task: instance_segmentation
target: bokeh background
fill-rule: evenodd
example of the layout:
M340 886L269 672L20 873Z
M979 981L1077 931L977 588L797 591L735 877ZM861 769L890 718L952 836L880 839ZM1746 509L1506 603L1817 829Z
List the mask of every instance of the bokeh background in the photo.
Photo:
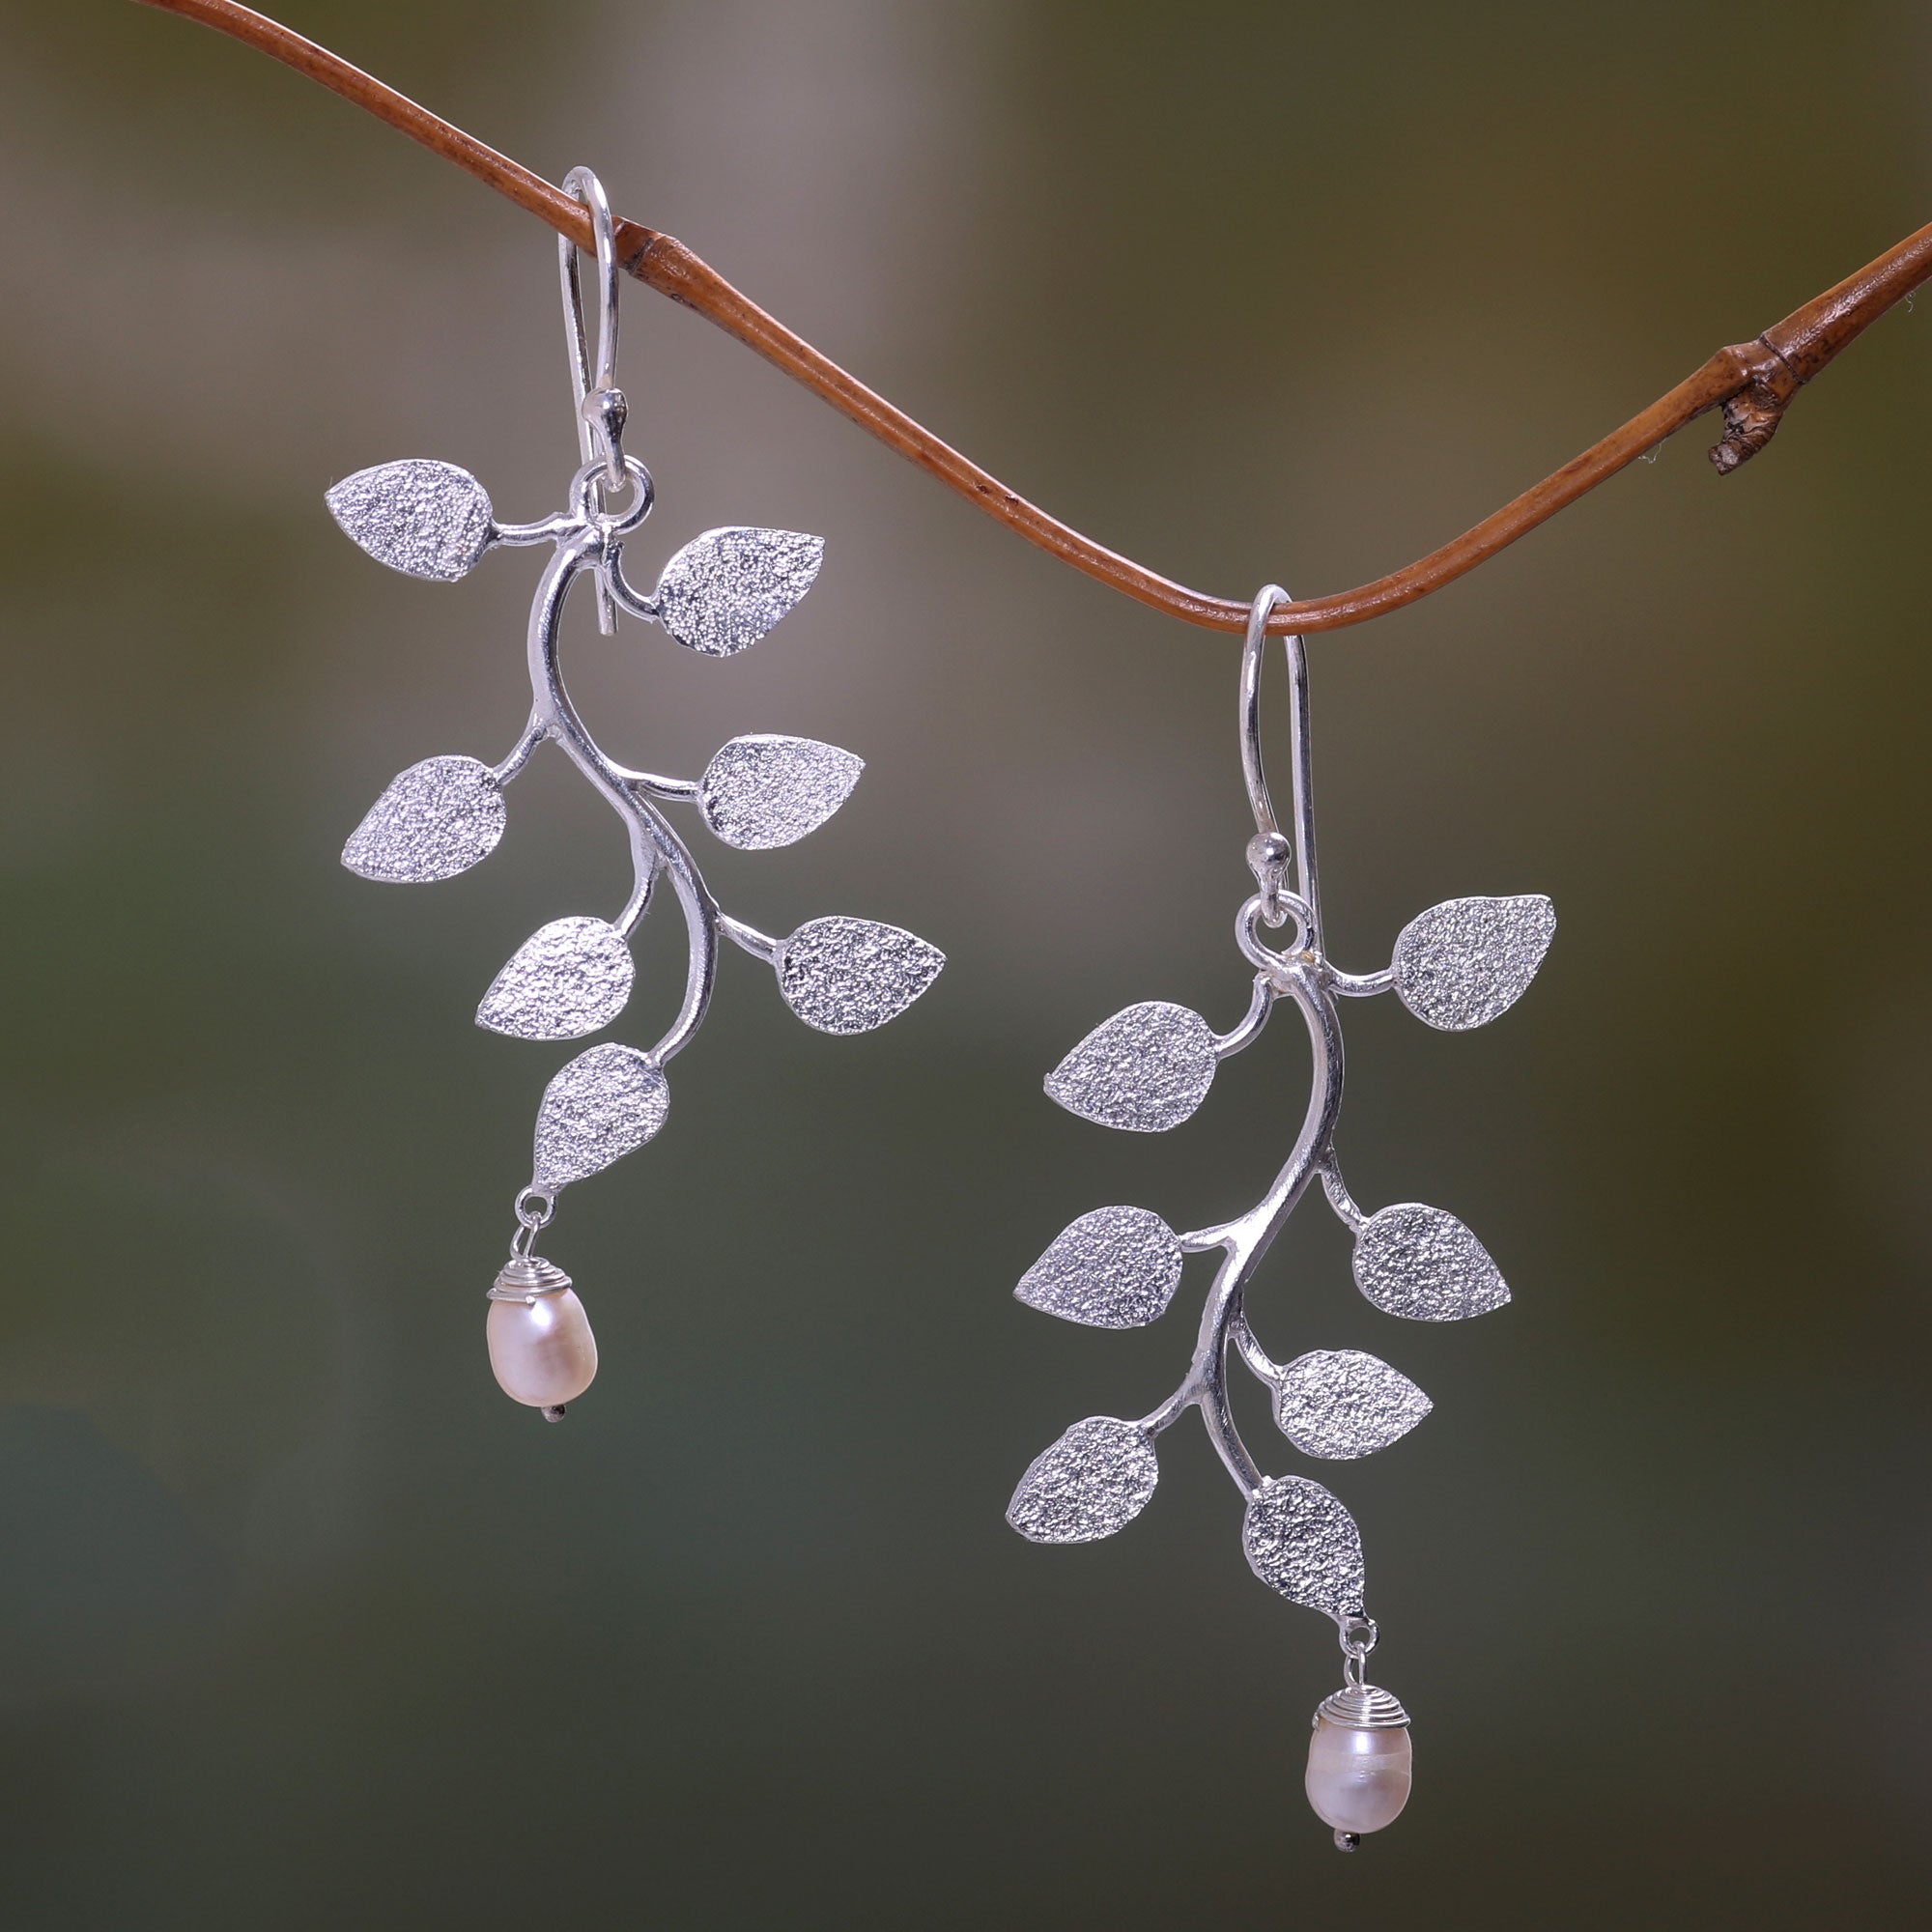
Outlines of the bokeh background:
M1352 1007L1344 1151L1359 1197L1446 1205L1483 1235L1517 1290L1505 1316L1441 1329L1387 1322L1352 1293L1340 1230L1315 1210L1279 1246L1253 1303L1273 1351L1368 1347L1418 1379L1437 1412L1384 1456L1325 1471L1365 1528L1382 1680L1415 1712L1419 1784L1400 1827L1343 1861L1299 1794L1308 1712L1337 1679L1329 1626L1261 1589L1240 1560L1237 1502L1191 1421L1165 1439L1156 1502L1113 1543L1043 1551L1001 1522L1013 1479L1071 1419L1151 1408L1181 1371L1191 1314L1126 1336L1068 1328L1015 1305L1009 1285L1067 1219L1118 1200L1201 1226L1257 1197L1300 1118L1306 1053L1280 1026L1171 1137L1110 1136L1051 1107L1039 1077L1094 1022L1150 996L1234 1020L1248 978L1229 940L1248 828L1234 757L1235 647L1106 594L972 514L695 317L630 288L623 373L661 499L642 555L724 521L824 532L820 586L766 646L724 664L572 619L573 688L617 756L690 772L737 730L821 735L870 760L853 803L805 845L705 861L729 908L773 931L837 910L912 925L952 955L934 993L886 1032L840 1041L804 1030L736 953L658 1144L570 1197L545 1248L576 1275L605 1352L597 1388L554 1430L496 1391L481 1333L537 1095L567 1051L481 1035L469 1013L499 961L543 920L622 902L624 848L605 810L553 756L522 781L492 863L421 894L370 887L335 864L342 838L393 772L431 753L502 753L523 716L522 625L537 559L509 554L451 589L385 574L341 540L321 492L363 464L431 454L474 468L510 517L545 512L573 461L548 232L306 81L197 27L122 3L0 9L0 629L7 654L1 786L0 1916L9 1927L1099 1926L1866 1927L1916 1921L1927 1890L1932 985L1927 910L1932 298L1887 318L1802 401L1769 455L1719 484L1699 426L1446 594L1313 646L1324 868L1338 953L1367 968L1421 907L1460 893L1548 891L1563 923L1534 993L1487 1033L1435 1036L1385 1002ZM1340 589L1420 554L1932 213L1932 25L1910 4L1161 4L1079 0L286 0L285 16L554 179L578 160L827 351L1061 516L1192 584ZM622 1037L651 1039L675 994L676 921L659 913Z

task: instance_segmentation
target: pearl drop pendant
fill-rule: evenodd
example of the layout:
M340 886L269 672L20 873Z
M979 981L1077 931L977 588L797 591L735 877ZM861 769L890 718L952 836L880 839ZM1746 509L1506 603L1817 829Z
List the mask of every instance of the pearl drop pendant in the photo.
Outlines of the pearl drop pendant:
M515 1402L540 1408L548 1421L561 1421L567 1405L587 1390L597 1371L597 1347L584 1310L562 1270L539 1257L518 1257L505 1265L489 1293L486 1337L492 1369L500 1386Z
M1407 1713L1394 1695L1372 1685L1352 1684L1322 1701L1314 1719L1305 1781L1307 1797L1317 1815L1333 1828L1338 1850L1354 1851L1362 1835L1386 1828L1401 1813L1411 1792L1412 1752Z

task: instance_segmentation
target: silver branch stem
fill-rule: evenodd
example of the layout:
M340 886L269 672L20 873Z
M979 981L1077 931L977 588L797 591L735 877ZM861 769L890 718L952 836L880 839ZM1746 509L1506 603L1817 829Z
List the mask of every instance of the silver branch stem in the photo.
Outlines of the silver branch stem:
M1342 1181L1333 1142L1343 1093L1346 1056L1335 994L1383 991L1388 975L1350 976L1333 970L1321 952L1320 890L1316 857L1306 657L1299 637L1285 639L1291 681L1292 797L1294 827L1295 912L1299 930L1293 953L1274 953L1257 947L1261 964L1249 1011L1231 1033L1216 1037L1217 1056L1237 1052L1258 1037L1275 1001L1288 997L1301 1013L1309 1035L1312 1060L1310 1096L1300 1130L1290 1155L1262 1201L1235 1221L1179 1236L1183 1252L1226 1251L1203 1311L1198 1339L1186 1375L1173 1396L1141 1423L1152 1435L1165 1430L1190 1406L1198 1407L1213 1446L1244 1496L1252 1496L1264 1479L1234 1420L1228 1390L1228 1358L1231 1345L1264 1384L1275 1381L1275 1367L1249 1330L1243 1307L1246 1285L1315 1179L1320 1176L1339 1217L1358 1226L1361 1218ZM1251 915L1241 928L1252 933Z
M646 787L689 796L696 788L625 770L606 754L582 721L566 690L560 670L558 641L562 611L574 582L587 568L597 568L606 540L593 526L556 522L543 527L557 545L540 579L531 609L526 644L533 703L526 730L505 764L495 769L499 783L514 778L536 745L554 741L624 821L633 857L633 895L615 924L628 933L647 904L657 871L668 874L685 919L689 939L689 961L683 1004L671 1027L650 1053L661 1066L688 1043L706 1014L715 984L722 915L683 840L644 795Z
M1211 1441L1243 1495L1251 1496L1263 1479L1233 1417L1227 1383L1227 1359L1231 1344L1246 1340L1240 1350L1261 1380L1273 1380L1261 1365L1268 1360L1246 1331L1243 1299L1247 1283L1315 1178L1334 1171L1333 1137L1343 1094L1344 1055L1339 1014L1325 984L1326 969L1318 956L1296 956L1270 985L1271 995L1292 998L1307 1025L1313 1057L1310 1099L1294 1148L1265 1195L1251 1210L1231 1223L1180 1236L1180 1247L1191 1254L1220 1247L1226 1253L1204 1307L1197 1344L1185 1378L1171 1399L1141 1423L1151 1434L1159 1434L1190 1406L1198 1406Z

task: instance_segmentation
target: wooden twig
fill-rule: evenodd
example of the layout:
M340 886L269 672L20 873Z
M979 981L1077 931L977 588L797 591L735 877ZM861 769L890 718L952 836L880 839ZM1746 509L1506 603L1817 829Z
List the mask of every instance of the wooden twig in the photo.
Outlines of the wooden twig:
M1402 608L1461 578L1704 412L1721 407L1726 430L1709 455L1720 474L1728 474L1768 443L1793 396L1879 316L1932 275L1932 225L1926 226L1754 339L1718 351L1701 368L1628 422L1448 544L1396 572L1352 590L1277 607L1269 630L1309 633L1343 628ZM1188 589L1092 541L1021 497L774 320L674 238L634 222L617 222L619 257L630 274L714 323L918 467L1046 553L1146 605L1210 631L1240 632L1249 605ZM304 73L457 165L588 250L591 239L584 209L563 191L309 40L234 0L142 0L222 31Z

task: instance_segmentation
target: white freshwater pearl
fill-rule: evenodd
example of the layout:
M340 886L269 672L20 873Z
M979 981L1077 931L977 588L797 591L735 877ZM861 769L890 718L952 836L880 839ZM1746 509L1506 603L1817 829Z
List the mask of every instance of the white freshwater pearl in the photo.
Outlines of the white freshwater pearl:
M582 1305L570 1288L556 1292L534 1295L528 1300L491 1300L488 1310L486 1331L491 1366L501 1388L517 1402L539 1407L561 1406L585 1392L598 1368L596 1344Z
M1317 1719L1311 1739L1305 1786L1309 1802L1320 1818L1339 1832L1367 1834L1388 1826L1401 1813L1410 1794L1412 1754L1409 1731L1405 1727L1374 1729L1339 1724L1322 1718Z

